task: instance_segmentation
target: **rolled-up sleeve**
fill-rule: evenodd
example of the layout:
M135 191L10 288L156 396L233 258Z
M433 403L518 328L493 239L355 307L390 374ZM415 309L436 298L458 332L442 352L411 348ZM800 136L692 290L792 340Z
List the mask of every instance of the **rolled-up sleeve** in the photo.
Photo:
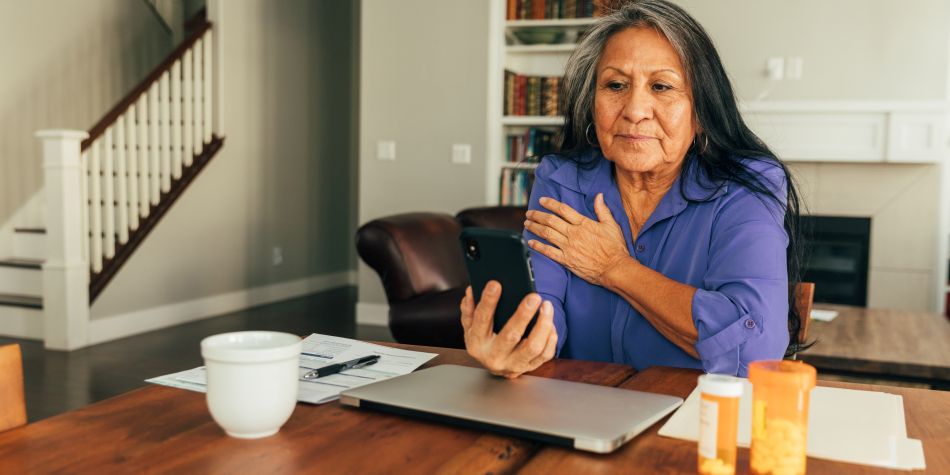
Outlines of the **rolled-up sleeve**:
M783 226L785 188L785 175L775 170L765 176L783 199L781 205L764 196L758 196L744 188L728 198L717 215L710 240L709 259L702 287L695 292L692 302L692 317L699 336L695 346L706 372L746 376L749 362L765 359L782 359L788 344L788 286L786 253L788 238Z
M569 276L568 272L564 267L540 253L531 248L530 253L535 282L536 290L543 299L551 302L554 310L554 322L558 338L556 355L560 355L567 338L567 325L564 304ZM530 195L528 209L550 212L540 206L539 201L541 197L549 197L561 201L561 193L560 186L548 178L557 169L552 159L544 158L535 172L535 180ZM535 240L548 244L546 240L526 230L524 234L525 240Z

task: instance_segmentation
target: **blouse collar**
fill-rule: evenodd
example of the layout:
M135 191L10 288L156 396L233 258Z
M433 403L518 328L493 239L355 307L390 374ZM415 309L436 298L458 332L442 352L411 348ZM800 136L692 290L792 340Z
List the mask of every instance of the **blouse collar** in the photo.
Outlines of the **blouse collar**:
M574 161L573 166L561 166L549 176L551 180L566 188L585 195L585 202L591 215L595 215L593 203L597 194L603 192L608 206L616 214L625 215L613 171L613 163L606 159L599 149L591 149L583 153L578 161ZM694 155L690 154L686 158L684 164L685 172L679 175L643 227L641 233L655 223L676 215L685 210L689 201L710 201L720 197L728 192L729 186L727 182L717 182L710 178ZM592 163L589 167L580 166L580 162Z

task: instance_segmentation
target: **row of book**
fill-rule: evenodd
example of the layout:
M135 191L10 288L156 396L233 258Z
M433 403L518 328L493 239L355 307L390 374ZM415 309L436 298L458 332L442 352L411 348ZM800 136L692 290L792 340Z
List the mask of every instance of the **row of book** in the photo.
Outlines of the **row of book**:
M504 168L501 175L500 192L499 201L501 205L507 205L524 206L528 204L528 200L534 180L534 169L518 169Z
M555 137L556 133L554 131L531 127L526 132L519 134L509 134L506 138L506 161L511 163L532 162L539 162L543 156L556 151Z
M505 89L504 114L512 116L559 116L559 100L562 78L557 76L530 76L518 74L512 71L505 70Z
M594 16L594 0L508 0L507 9L507 20L542 19L584 18Z

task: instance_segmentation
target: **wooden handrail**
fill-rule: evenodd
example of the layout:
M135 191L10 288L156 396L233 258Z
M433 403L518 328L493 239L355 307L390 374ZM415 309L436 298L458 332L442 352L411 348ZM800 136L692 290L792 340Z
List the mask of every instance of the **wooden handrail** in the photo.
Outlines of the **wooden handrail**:
M183 57L184 55L212 26L209 21L201 25L174 50L142 81L88 131L89 137L81 142L81 150L84 151L97 139L120 117L166 72L170 70L174 63Z
M191 32L195 29L200 27L207 22L207 8L202 6L192 17L185 21L185 29L186 35Z

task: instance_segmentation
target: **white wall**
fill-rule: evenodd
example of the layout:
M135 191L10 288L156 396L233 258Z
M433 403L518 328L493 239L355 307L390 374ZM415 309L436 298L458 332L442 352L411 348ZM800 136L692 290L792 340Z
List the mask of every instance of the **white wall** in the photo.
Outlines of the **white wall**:
M3 67L0 77L0 223L7 221L19 207L41 188L43 181L39 141L33 136L36 130L47 128L88 129L141 80L171 49L171 38L143 1L117 0L76 1L71 0L0 1L0 63Z
M715 42L740 98L746 100L942 100L947 98L948 40L950 29L950 2L943 0L919 0L895 2L891 0L674 0L692 14L706 29ZM764 74L767 57L803 57L803 79L796 81L769 81Z
M352 239L356 216L352 193L355 185L355 68L358 3L332 0L229 0L222 3L222 16L215 41L220 43L224 146L92 306L93 319L140 312L178 302L194 301L265 286L350 271L356 259ZM284 263L272 266L272 248L282 247Z
M489 2L465 0L363 0L361 24L359 222L363 223L380 216L412 211L440 211L453 214L463 208L484 203L486 171L486 123ZM360 262L359 275L359 299L361 303L385 304L385 297L377 274ZM472 163L468 165L451 164L452 143L472 144ZM377 140L395 140L397 159L391 162L376 160Z

